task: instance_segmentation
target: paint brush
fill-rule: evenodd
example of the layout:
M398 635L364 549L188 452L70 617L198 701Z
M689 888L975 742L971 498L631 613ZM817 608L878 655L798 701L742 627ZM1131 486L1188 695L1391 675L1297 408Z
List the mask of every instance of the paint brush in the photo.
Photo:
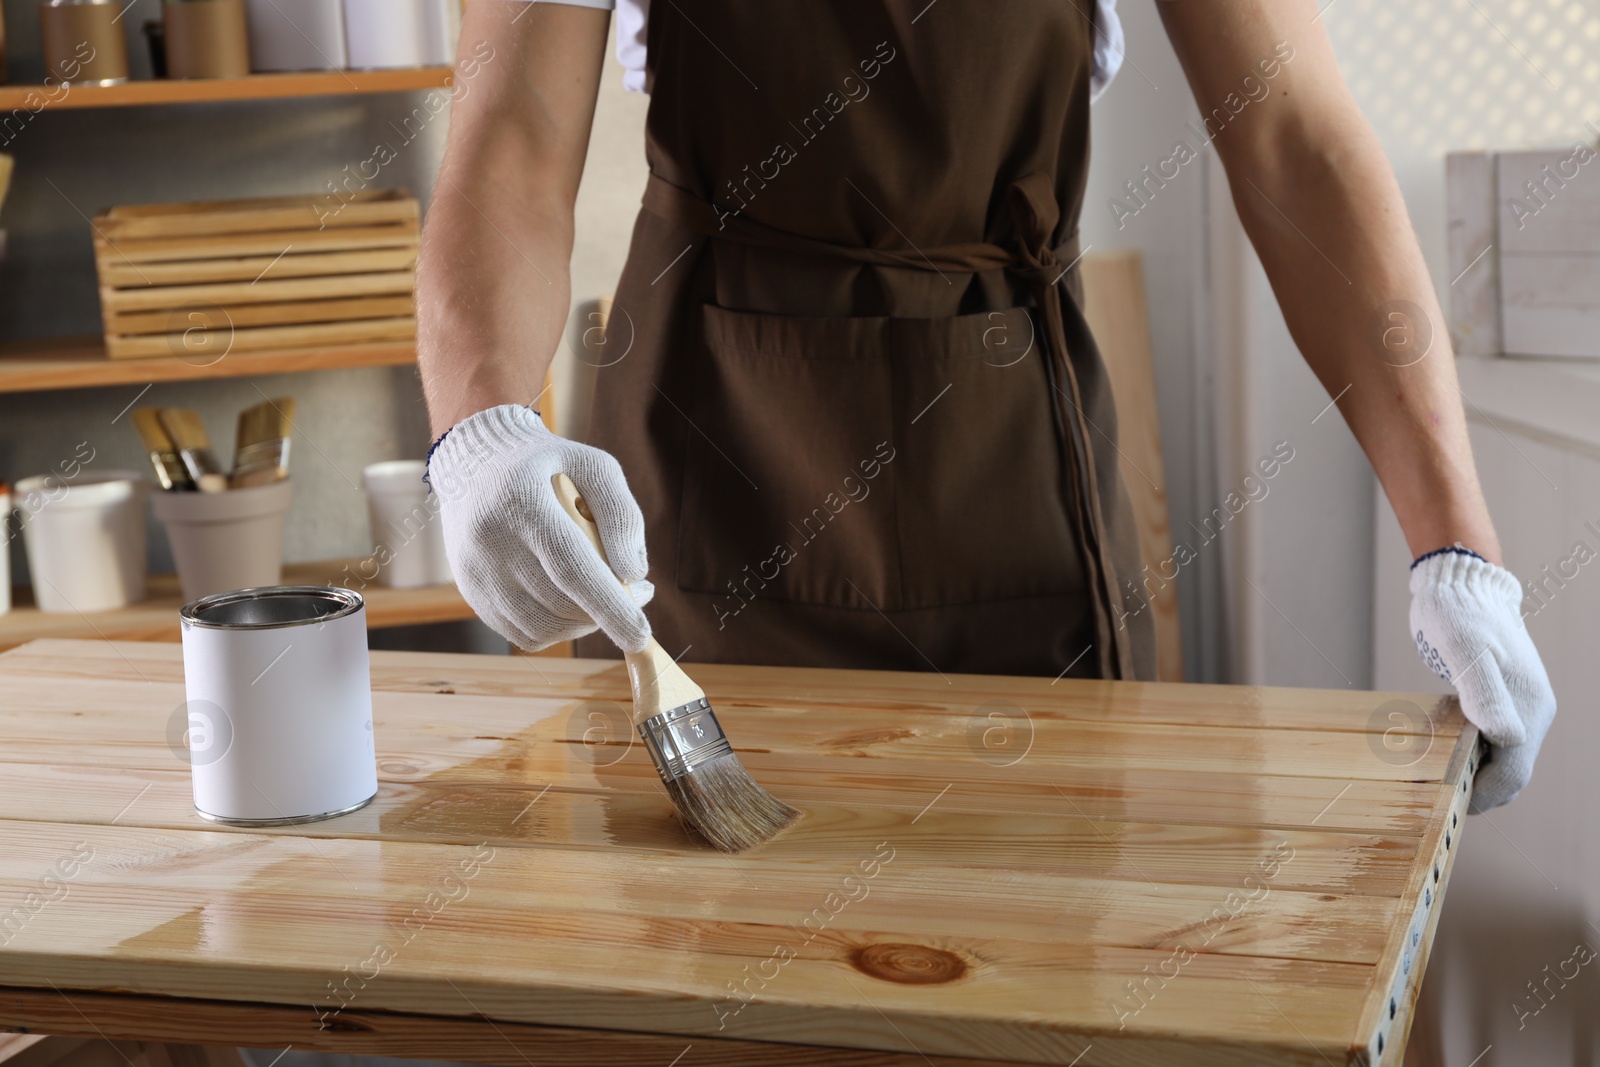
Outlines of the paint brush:
M158 410L151 407L141 407L132 411L131 420L149 454L149 459L158 482L164 490L193 490L195 486L169 435L161 422Z
M291 432L295 407L294 397L282 397L264 401L241 412L237 422L234 461L229 477L230 488L237 488L267 484L287 477Z
M799 819L802 813L771 796L751 777L733 751L703 691L652 637L643 651L624 653L633 696L635 725L673 803L687 823L714 846L725 852L740 852L767 841ZM605 554L594 520L572 481L562 473L552 478L558 500L605 560Z
M228 489L228 480L211 451L210 443L199 414L189 409L163 408L160 412L160 420L170 437L192 481L203 492L222 491Z

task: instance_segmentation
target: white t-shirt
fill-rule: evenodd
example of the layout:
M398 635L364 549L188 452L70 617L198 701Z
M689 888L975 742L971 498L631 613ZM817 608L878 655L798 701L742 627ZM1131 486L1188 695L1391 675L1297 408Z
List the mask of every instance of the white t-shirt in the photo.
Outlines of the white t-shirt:
M625 69L624 84L629 91L643 92L645 87L646 49L646 22L650 0L532 0L532 2L555 2L617 11L618 36L617 55ZM1098 98L1109 85L1121 66L1124 52L1124 36L1115 8L1116 0L1096 0L1097 31L1094 45L1090 83L1092 100Z

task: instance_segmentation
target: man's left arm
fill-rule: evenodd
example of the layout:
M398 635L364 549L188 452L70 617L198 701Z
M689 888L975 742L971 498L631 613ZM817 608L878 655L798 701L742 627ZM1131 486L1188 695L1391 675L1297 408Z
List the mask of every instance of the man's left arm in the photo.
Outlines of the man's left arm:
M1556 706L1542 664L1521 622L1521 584L1501 567L1500 548L1475 471L1452 352L1443 316L1395 178L1374 132L1346 88L1313 0L1164 0L1157 5L1226 172L1239 217L1263 264L1293 339L1363 447L1396 513L1414 558L1412 631L1425 662L1458 689L1464 711L1498 749L1479 776L1475 806L1505 803L1523 786Z

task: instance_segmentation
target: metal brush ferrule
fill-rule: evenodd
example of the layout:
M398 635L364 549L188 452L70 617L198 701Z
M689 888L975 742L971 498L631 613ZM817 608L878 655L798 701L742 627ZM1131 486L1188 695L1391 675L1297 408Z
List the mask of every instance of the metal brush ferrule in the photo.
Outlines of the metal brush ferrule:
M732 750L706 698L702 698L652 716L639 723L638 731L663 781L672 782L691 773L700 766L723 755L731 754Z

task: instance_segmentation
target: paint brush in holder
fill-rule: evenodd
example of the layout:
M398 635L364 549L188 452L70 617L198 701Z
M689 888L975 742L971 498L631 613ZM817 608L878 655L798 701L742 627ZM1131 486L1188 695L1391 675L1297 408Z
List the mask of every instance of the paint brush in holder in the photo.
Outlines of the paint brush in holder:
M704 693L652 637L643 651L624 653L633 696L635 724L672 801L687 823L718 849L738 853L766 841L797 821L802 813L771 796L747 772L725 736ZM552 479L559 502L605 560L605 553L596 527L573 482L562 473Z
M160 422L169 435L193 483L203 492L216 492L228 489L228 479L211 451L211 446L199 413L187 409L163 408L160 412Z
M287 477L290 446L290 437L295 409L294 397L281 397L264 401L241 412L238 418L233 468L228 477L230 488L239 488L270 483Z
M131 412L131 420L149 454L149 459L159 485L165 490L192 490L196 488L170 436L162 424L158 408L142 407Z

